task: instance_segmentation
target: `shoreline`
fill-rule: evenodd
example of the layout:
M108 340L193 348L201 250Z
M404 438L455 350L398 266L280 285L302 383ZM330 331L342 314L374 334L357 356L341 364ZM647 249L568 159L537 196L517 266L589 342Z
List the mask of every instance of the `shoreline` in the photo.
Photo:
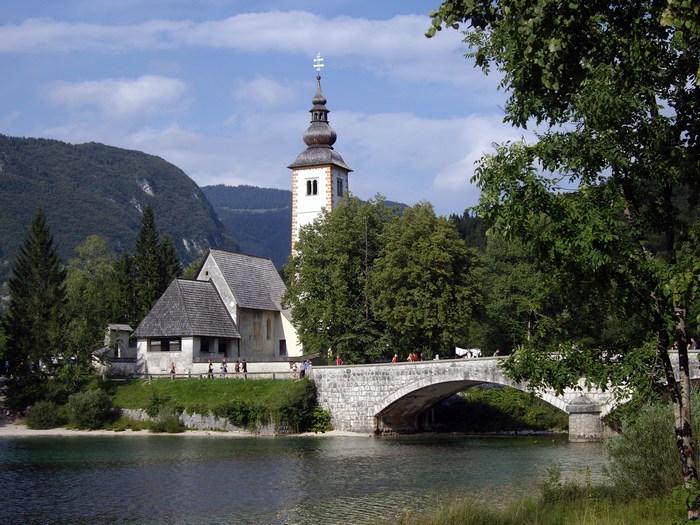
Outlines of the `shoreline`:
M0 420L0 439L11 438L42 437L76 437L89 436L93 437L148 436L210 437L227 438L264 438L287 437L383 437L370 434L336 430L321 432L309 432L279 436L268 434L257 434L248 432L189 429L179 433L154 433L147 430L132 430L128 429L120 431L100 429L96 430L80 430L63 427L51 429L42 429L36 430L28 428L22 419L7 418ZM539 437L563 435L567 432L541 431L530 431L526 430L516 433L511 431L478 433L464 433L459 435L478 437Z
M90 436L94 437L147 436L211 437L235 438L264 437L270 438L278 437L373 437L369 434L340 431L334 430L323 433L310 432L285 436L279 436L241 432L209 430L188 430L178 433L154 433L147 430L128 430L119 431L99 429L95 430L80 430L63 427L51 429L29 429L22 419L5 418L0 420L0 439L9 438L42 437L73 437Z

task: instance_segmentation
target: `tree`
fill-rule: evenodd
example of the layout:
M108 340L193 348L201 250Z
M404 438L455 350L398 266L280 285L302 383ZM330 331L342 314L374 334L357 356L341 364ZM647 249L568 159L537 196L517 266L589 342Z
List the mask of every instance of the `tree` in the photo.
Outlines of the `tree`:
M163 278L161 284L163 291L170 285L173 280L181 277L183 272L182 265L174 245L169 235L165 234L162 238L160 244L160 256L163 269Z
M7 364L7 404L10 409L22 411L45 396L48 380L54 375L65 350L65 308L66 304L65 271L61 265L43 209L39 206L31 220L28 233L12 268L12 274L9 281L10 302L3 318L3 325L6 341L3 359Z
M476 283L477 252L465 246L452 222L435 216L432 206L427 203L419 203L391 220L381 235L382 248L372 270L373 309L377 318L386 324L393 346L424 353L429 357L450 352L452 348L467 339L474 311L481 298Z
M141 223L135 246L135 250L133 258L134 270L136 278L136 293L138 320L143 319L164 291L163 284L163 275L162 254L160 248L160 236L156 226L154 210L147 205L143 211Z
M70 260L67 268L66 287L67 293L68 343L65 356L69 358L74 365L62 371L62 382L65 389L64 395L65 399L94 377L93 352L103 346L105 333L108 324L117 320L114 316L119 295L118 283L115 273L115 258L104 239L96 235L86 237L85 242L76 247L77 257Z
M385 329L372 311L370 288L370 276L373 264L380 251L379 236L394 211L386 207L382 196L363 204L355 197L346 198L330 211L326 210L313 224L303 227L295 244L296 256L291 258L284 270L289 283L285 296L285 303L293 309L293 317L305 349L322 353L329 350L343 356L343 360L348 363L370 362L387 353L387 347L380 342Z
M700 193L698 171L700 132L698 125L700 42L696 11L676 9L685 1L651 0L647 2L560 2L553 0L535 2L447 0L434 12L429 37L442 27L465 27L469 55L487 74L493 66L504 76L501 85L509 94L504 119L518 127L538 124L537 141L503 144L483 159L474 177L482 190L478 213L494 222L494 229L521 238L568 279L563 294L580 299L591 293L594 303L613 303L619 316L641 321L635 342L616 348L602 338L592 338L587 345L572 346L572 325L561 315L556 326L515 353L508 366L512 376L532 379L534 385L553 384L558 388L574 382L580 374L596 386L624 385L625 394L642 394L649 383L669 394L676 416L675 435L685 487L693 494L687 501L688 519L699 517L698 480L690 426L687 327L698 323L686 314L700 296L700 260L698 251L697 202ZM668 356L674 341L678 349L680 369L676 378ZM663 240L663 250L654 251L649 239L656 235ZM605 318L612 307L599 314L590 308L589 315ZM567 196L562 181L577 189Z
M164 234L162 241L156 226L155 215L151 207L147 206L144 210L133 257L131 261L133 273L135 278L136 317L133 321L136 325L143 319L173 280L182 274L182 269L174 246L169 236ZM127 265L123 265L125 270Z
M507 239L497 234L491 234L488 239L481 275L481 288L484 294L488 331L487 338L489 347L497 347L508 353L512 349L527 342L539 323L562 307L558 294L558 285L555 281L555 274L538 262L527 246L515 239Z

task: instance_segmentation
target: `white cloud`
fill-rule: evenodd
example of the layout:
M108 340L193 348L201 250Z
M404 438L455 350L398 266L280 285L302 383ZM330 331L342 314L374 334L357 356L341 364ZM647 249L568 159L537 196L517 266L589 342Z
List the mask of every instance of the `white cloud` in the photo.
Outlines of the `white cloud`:
M20 24L0 26L0 54L35 53L62 53L94 51L110 54L163 49L204 48L230 49L237 52L256 53L275 52L289 54L312 56L318 51L367 70L411 81L439 81L454 84L470 84L473 78L465 64L461 35L455 31L428 39L423 36L429 24L428 16L410 15L396 16L387 20L371 20L344 16L327 18L303 11L272 11L268 12L239 14L225 19L203 22L159 20L149 20L138 24L114 25L58 22L51 19L29 19Z
M259 108L262 107L269 108L289 104L297 99L297 92L294 86L284 85L270 78L257 75L253 80L247 81L239 80L234 91L235 98L245 104L249 103Z
M186 91L186 85L184 81L167 77L151 75L146 75L133 79L107 79L79 82L57 82L50 85L46 88L46 95L52 103L70 108L97 108L99 112L108 118L125 118L140 117L170 107L183 103L183 97Z

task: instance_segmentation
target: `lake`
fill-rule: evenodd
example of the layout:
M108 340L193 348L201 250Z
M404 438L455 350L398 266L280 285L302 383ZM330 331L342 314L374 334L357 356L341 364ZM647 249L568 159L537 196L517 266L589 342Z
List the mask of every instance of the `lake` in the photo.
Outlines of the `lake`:
M488 506L536 492L552 465L558 465L565 476L584 480L587 467L594 479L600 479L604 459L602 445L568 443L566 436L508 437L474 437L436 434L395 437L270 437L232 438L223 436L143 435L117 435L113 436L0 438L0 521L5 524L56 523L81 524L381 524L405 511L417 512L446 501L452 495L467 494Z

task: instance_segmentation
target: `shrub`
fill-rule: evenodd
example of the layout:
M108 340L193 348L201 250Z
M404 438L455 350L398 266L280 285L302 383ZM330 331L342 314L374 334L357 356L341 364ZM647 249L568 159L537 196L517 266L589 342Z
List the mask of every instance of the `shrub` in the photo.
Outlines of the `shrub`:
M78 429L97 429L102 427L104 423L111 419L113 415L113 409L110 397L103 390L93 389L71 395L69 398L67 408L68 408L69 422Z
M59 427L67 423L64 411L61 407L49 401L39 401L28 410L26 418L26 423L29 429L49 429Z
M259 423L265 423L269 420L269 416L263 407L240 401L232 401L215 407L212 411L214 416L227 419L232 424L239 427L249 428Z
M314 406L310 414L308 431L313 432L324 432L333 430L330 420L330 413L318 406Z
M621 434L606 441L606 448L610 461L606 470L619 492L626 497L641 497L664 496L670 494L674 488L683 482L679 467L678 451L675 444L674 419L671 407L666 404L659 403L645 406L631 419L626 420L623 425ZM691 413L700 414L700 394L693 392L691 402ZM700 426L697 418L692 418L694 445L697 452Z
M183 425L180 423L178 413L171 407L163 407L150 423L150 432L163 433L181 433L184 429Z

